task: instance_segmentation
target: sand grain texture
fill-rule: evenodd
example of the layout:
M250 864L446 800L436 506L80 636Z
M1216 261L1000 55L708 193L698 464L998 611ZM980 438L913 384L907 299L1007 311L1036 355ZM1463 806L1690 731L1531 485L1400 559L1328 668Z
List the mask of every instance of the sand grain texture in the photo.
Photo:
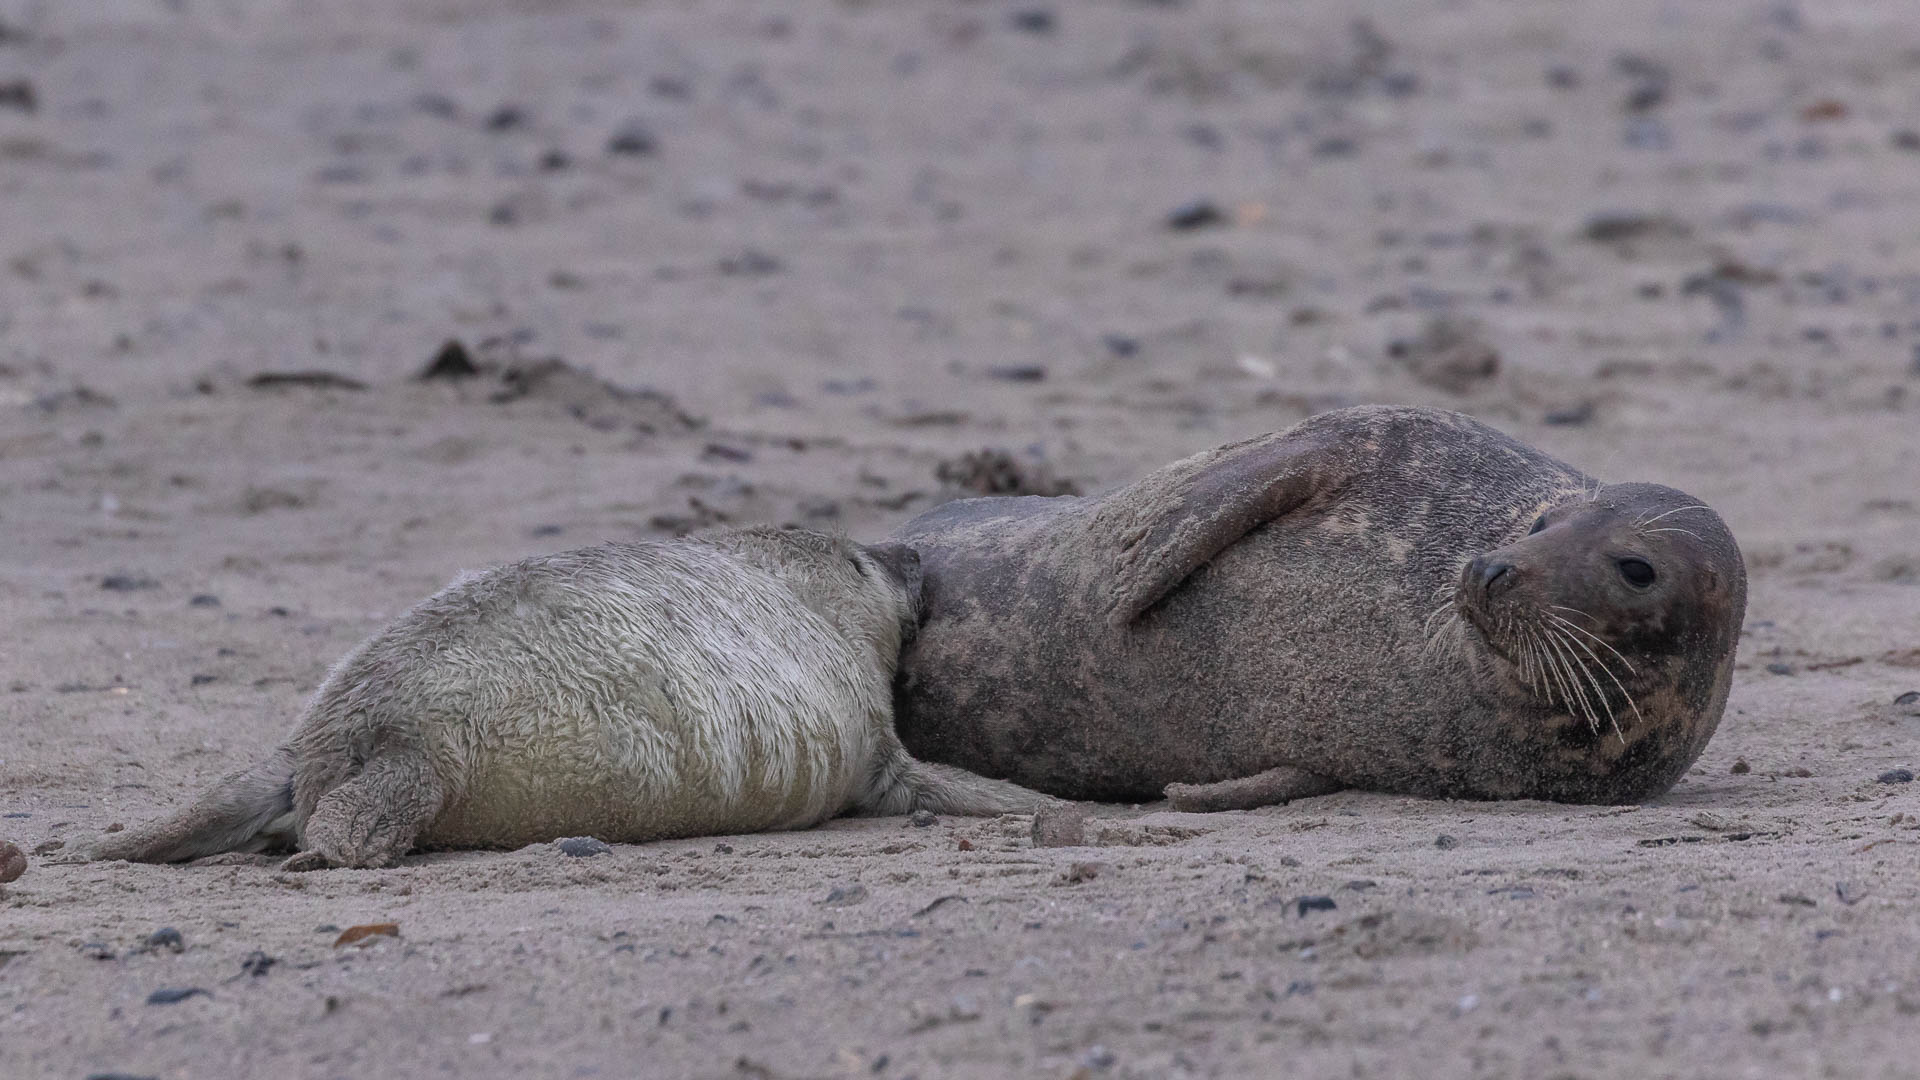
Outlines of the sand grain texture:
M0 1076L998 1076L1898 1077L1917 1068L1920 795L1886 776L1919 762L1920 605L1920 30L1901 3L1181 4L817 3L0 3L0 830L33 864L0 890ZM1103 808L1072 847L1032 847L1030 819L837 822L809 833L679 841L572 859L554 849L421 855L392 870L282 875L268 865L60 865L49 843L153 814L271 747L336 657L459 571L538 551L748 520L838 525L869 539L927 508L964 455L995 448L999 474L1105 489L1182 455L1363 400L1461 407L1604 478L1663 481L1711 501L1743 542L1752 574L1749 620L1729 713L1698 767L1661 801L1633 808L1427 802L1353 793L1245 814ZM464 342L470 377L416 380L449 338ZM398 931L335 947L344 927L392 922ZM178 928L185 951L143 946L161 926ZM1438 318L1470 338L1431 340Z

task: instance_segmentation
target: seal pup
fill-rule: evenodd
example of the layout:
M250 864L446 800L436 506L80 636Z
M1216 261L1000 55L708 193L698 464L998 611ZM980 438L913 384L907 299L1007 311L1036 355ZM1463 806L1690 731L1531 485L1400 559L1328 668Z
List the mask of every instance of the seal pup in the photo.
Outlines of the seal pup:
M1463 414L1376 406L1324 412L1288 429L1195 455L1101 497L974 498L941 505L900 527L891 538L920 552L924 577L923 627L904 653L896 683L896 725L910 753L1074 799L1147 800L1166 793L1177 809L1246 808L1351 787L1424 796L1610 803L1638 801L1670 788L1701 752L1724 710L1745 603L1745 564L1724 522L1697 499L1658 484L1604 484Z
M891 727L890 686L901 644L914 629L919 577L915 553L901 546L864 547L822 533L761 527L672 542L613 544L543 556L463 577L403 615L344 657L314 694L291 738L262 763L223 779L193 805L151 825L101 837L79 853L86 858L161 862L293 844L292 868L386 866L414 847L509 847L583 833L618 842L807 827L841 813L898 814L917 808L962 815L1033 809L1047 799L1009 784L910 759Z

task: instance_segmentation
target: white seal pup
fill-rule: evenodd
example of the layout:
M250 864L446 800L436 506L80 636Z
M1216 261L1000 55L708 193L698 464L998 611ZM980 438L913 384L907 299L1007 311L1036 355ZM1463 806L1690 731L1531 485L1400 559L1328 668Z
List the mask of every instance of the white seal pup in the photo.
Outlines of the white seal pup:
M415 848L506 847L580 834L617 842L808 827L842 813L899 814L918 808L958 815L1030 810L1049 800L1024 788L909 758L892 729L891 686L901 646L916 625L918 557L902 545L867 547L821 533L758 527L669 542L612 544L542 556L462 577L348 653L315 692L291 738L266 760L219 782L191 806L146 826L100 837L80 852L83 857L168 863L223 852L297 847L289 868L384 866Z

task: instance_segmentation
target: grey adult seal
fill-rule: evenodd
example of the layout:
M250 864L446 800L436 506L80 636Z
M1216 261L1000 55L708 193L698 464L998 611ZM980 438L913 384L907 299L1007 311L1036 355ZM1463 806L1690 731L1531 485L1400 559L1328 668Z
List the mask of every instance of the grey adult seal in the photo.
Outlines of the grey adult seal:
M1111 801L1170 797L1177 808L1251 807L1349 787L1428 796L1608 803L1639 801L1669 789L1698 757L1724 711L1745 604L1745 569L1738 547L1719 516L1688 494L1654 484L1605 484L1464 415L1427 409L1361 407L1318 414L1289 429L1195 455L1101 497L980 498L947 503L905 524L892 538L920 552L925 582L923 628L905 651L896 683L896 725L909 752L1068 797Z
M964 815L1036 808L1045 798L1009 784L910 759L892 730L890 688L900 646L913 627L919 578L914 553L898 545L864 548L836 536L754 527L674 542L614 544L534 558L460 579L375 634L340 662L316 692L291 739L263 763L222 780L193 805L150 825L102 837L79 851L83 857L161 862L292 844L291 868L387 865L414 847L508 847L582 833L617 842L805 827L850 810L884 815L919 808Z

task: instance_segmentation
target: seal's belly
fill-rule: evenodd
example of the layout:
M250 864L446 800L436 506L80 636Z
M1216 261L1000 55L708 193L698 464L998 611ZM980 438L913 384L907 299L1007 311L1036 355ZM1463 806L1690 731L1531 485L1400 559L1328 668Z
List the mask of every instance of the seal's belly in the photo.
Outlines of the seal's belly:
M847 647L823 636L804 642L807 662L767 641L747 640L738 652L720 653L683 641L677 649L601 648L563 664L482 680L464 672L448 682L492 691L461 694L458 705L417 725L438 774L447 782L450 800L420 840L438 846L499 846L584 834L619 842L809 826L849 809L874 756L880 686L863 694L856 660Z

